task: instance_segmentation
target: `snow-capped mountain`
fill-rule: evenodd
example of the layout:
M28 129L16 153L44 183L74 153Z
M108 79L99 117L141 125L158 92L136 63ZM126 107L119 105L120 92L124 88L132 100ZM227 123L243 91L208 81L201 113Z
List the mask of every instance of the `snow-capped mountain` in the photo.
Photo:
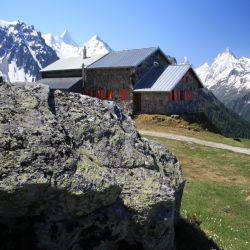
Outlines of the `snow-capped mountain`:
M40 77L39 70L44 67L58 59L57 55L53 49L47 45L42 37L41 33L35 30L34 26L29 26L24 23L20 21L9 22L5 21L0 21L0 71L3 73L5 80L13 82L16 81L34 81Z
M211 65L204 63L203 65L196 69L196 71L207 88L211 90L224 104L243 116L245 119L250 121L250 62L250 58L244 57L237 58L230 49L227 48L225 51L217 55L217 56Z
M66 30L59 36L54 36L51 34L44 34L42 35L48 45L53 48L56 52L59 58L63 58L72 57L82 56L83 52L83 47L86 46L87 52L87 56L90 56L98 54L105 54L113 50L97 35L96 35L92 37L85 43L81 46L77 45L77 44L71 37L70 33Z
M56 52L58 57L61 58L65 58L70 57L79 56L79 48L78 44L74 42L70 35L70 33L66 30L59 36L53 36L53 35L49 33L47 34L43 34L42 36L44 39L47 45L51 47Z

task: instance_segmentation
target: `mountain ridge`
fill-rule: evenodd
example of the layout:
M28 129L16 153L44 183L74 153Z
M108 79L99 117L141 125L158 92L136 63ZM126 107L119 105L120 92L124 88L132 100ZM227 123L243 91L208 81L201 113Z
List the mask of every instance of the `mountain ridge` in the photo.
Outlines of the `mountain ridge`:
M12 82L19 81L27 81L31 82L37 80L40 75L39 70L44 67L58 59L58 58L54 50L47 45L42 37L41 32L35 30L34 25L27 25L23 22L19 21L20 20L11 22L0 20L0 71L3 73L5 80Z
M83 50L84 46L86 47L87 51L87 56L90 56L98 54L105 54L111 51L113 51L112 50L106 42L105 42L97 35L92 36L90 39L81 46L78 45L72 38L68 30L67 29L59 36L55 36L50 33L42 35L45 40L46 43L55 50L59 58L75 57L82 56L83 54Z
M86 46L87 50L87 56L91 56L97 54L105 54L112 50L107 43L102 40L98 35L94 35L80 47L72 38L68 30L66 28L60 36L54 36L50 33L46 34L41 34L41 32L35 29L34 25L28 25L20 20L10 21L0 20L0 71L3 75L5 80L9 82L36 82L40 77L40 70L60 58L71 57L78 57L83 55L83 47Z
M228 107L232 109L239 114L248 121L250 121L250 94L250 58L245 57L243 56L239 58L227 47L223 52L218 54L214 60L210 65L206 62L195 70L207 88L213 92L217 98L221 101Z

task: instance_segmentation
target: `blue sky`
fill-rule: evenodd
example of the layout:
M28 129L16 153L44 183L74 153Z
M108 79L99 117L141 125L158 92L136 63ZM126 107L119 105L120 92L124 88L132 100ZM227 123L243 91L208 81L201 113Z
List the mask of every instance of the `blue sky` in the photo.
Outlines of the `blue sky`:
M32 25L43 33L61 34L66 27L69 31L73 39L80 44L87 40L93 35L97 34L115 50L155 46L159 46L165 53L176 57L180 63L185 55L190 61L195 66L199 66L206 61L210 63L217 54L228 47L234 52L236 56L245 56L250 57L250 0L208 0L210 1L194 0L171 1L165 0L125 0L121 1L117 0L70 0L44 0L36 1L26 0L18 1L13 0L11 1L1 1L1 14L0 19L11 21L18 19Z

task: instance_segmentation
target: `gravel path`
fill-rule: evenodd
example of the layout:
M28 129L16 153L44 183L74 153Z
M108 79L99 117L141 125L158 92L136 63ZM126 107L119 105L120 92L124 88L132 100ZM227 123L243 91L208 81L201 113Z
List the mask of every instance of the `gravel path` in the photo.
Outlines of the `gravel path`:
M139 131L142 135L146 135L160 137L166 138L168 139L172 139L180 141L190 142L198 144L215 148L223 149L232 151L238 153L246 154L250 155L250 148L244 148L240 147L232 146L225 144L208 141L185 136L168 133L158 132L142 130L139 130Z

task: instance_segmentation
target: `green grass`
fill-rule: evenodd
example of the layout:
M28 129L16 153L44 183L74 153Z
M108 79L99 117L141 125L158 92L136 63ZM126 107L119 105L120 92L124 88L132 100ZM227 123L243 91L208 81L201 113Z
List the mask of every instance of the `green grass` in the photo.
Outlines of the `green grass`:
M212 249L207 246L213 242L222 249L250 249L250 241L249 237L250 233L250 156L193 144L172 140L147 136L147 137L161 142L166 145L177 157L181 164L186 181L182 202L181 215L187 221L198 222L199 226L186 224L186 230L182 228L182 235L177 233L177 241L180 236L186 247L176 245L176 249ZM206 239L198 242L203 231ZM187 235L183 240L183 231ZM196 236L191 235L195 232ZM201 244L207 244L206 246Z
M162 115L140 115L135 119L136 125L138 130L147 130L159 132L163 132L176 134L188 136L193 137L199 139L206 140L219 143L223 143L228 145L242 147L246 148L250 148L250 140L241 138L240 141L237 141L232 138L226 137L220 134L212 132L204 128L201 123L191 123L186 121L181 118L177 119L171 118L170 116Z

